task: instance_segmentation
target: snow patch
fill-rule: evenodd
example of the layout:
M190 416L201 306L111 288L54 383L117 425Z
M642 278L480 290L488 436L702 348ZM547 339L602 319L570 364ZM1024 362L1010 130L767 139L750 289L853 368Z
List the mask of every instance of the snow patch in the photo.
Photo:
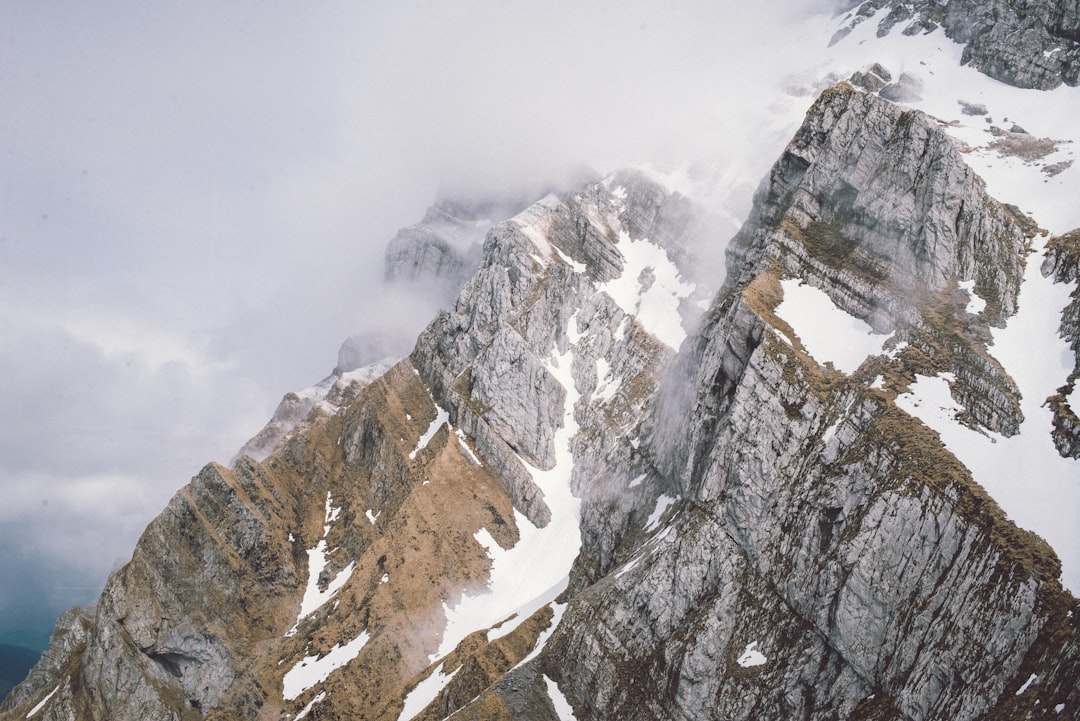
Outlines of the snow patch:
M829 296L819 289L795 279L782 280L783 300L776 310L776 315L788 322L800 338L806 351L821 363L831 362L835 368L849 375L855 371L867 357L880 354L886 337L875 333L868 324L837 307Z
M973 315L981 313L986 308L986 301L979 296L975 294L974 288L975 282L973 279L968 281L963 281L958 284L961 289L967 292L969 297L969 301L966 307L966 312Z
M549 696L555 709L557 715L560 721L576 721L572 707L567 700L558 687L557 683L551 679L547 675L543 675Z
M636 240L621 230L616 248L623 258L623 270L620 276L601 285L599 290L607 293L624 312L637 318L645 330L673 349L677 349L686 337L679 308L682 300L690 296L696 287L682 278L676 265L671 260L664 249L646 239Z
M519 542L511 549L502 549L482 530L492 563L487 591L472 595L465 593L453 608L446 611L447 622L439 649L430 660L442 657L451 651L469 634L479 629L489 628L510 616L513 610L527 604L564 580L581 547L580 518L580 501L572 495L570 484L574 462L570 443L578 429L573 410L580 397L571 374L577 337L577 314L569 320L567 336L570 340L567 350L560 354L554 347L544 366L566 389L563 424L555 433L554 444L556 463L547 471L535 467L518 457L544 495L544 500L551 512L551 521L542 529L537 528L515 509L515 521L519 534Z
M631 481L628 487L633 488L639 486L646 478L648 474L642 474L637 477Z
M306 656L289 670L283 678L283 696L285 700L293 700L310 688L325 681L333 671L346 665L357 657L370 638L366 631L344 645L336 644L324 657Z
M757 649L758 642L754 641L747 645L742 654L738 657L737 662L741 667L753 667L762 665L766 663L768 659Z
M541 632L533 649L528 655L515 665L515 669L528 663L537 657L543 649L553 633L560 623L568 604L552 604L553 615L550 624L545 630Z
M414 460L417 454L427 446L444 424L449 425L449 413L436 403L435 405L437 412L436 418L432 421L427 430L419 440L416 447L409 455L409 460Z
M332 494L328 492L325 504L324 525L324 534L315 547L307 550L308 562L308 580L297 619L292 628L285 633L287 637L294 635L298 629L300 622L330 600L349 579L355 567L355 562L351 562L336 575L328 584L325 590L319 589L319 579L325 569L328 554L326 538L334 521L338 518L341 508L332 506Z
M460 667L449 675L443 675L443 667L442 663L426 678L419 682L405 698L403 710L399 716L399 721L407 721L417 715L433 701L450 682Z
M50 692L37 704L28 712L25 718L29 719L36 715L59 690L60 686L58 685Z
M663 515L669 507L677 501L677 498L671 497L666 495L662 495L658 498L656 506L647 521L644 530L647 532L654 530L658 525Z
M454 432L460 447L475 466L479 467L483 465L479 458L472 450L467 441L465 433L463 432L461 428L456 428Z
M619 570L615 574L615 578L618 579L635 568L641 560L642 556L639 555L628 562Z
M1032 673L1022 686L1016 691L1015 695L1018 696L1022 695L1030 686L1038 680L1038 674Z
M822 435L821 443L826 443L832 438L840 424L840 420L838 419L829 426Z
M605 358L597 358L596 362L597 384L597 388L594 394L597 399L605 403L609 403L614 397L621 385L621 380L613 376L610 365Z
M559 257L562 260L573 269L575 273L585 273L588 267L583 263L574 260L559 248L552 244L551 247Z
M373 513L372 509L368 509L365 511L365 515L371 524L374 525L377 520L377 515Z

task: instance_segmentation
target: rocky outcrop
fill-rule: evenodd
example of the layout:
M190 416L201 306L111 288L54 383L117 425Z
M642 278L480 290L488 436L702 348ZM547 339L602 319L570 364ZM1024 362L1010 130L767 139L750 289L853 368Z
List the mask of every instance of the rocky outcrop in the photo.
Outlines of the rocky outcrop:
M745 287L763 271L776 267L827 292L837 305L882 333L894 333L910 347L901 355L905 368L896 375L883 368L885 377L952 372L958 377L952 393L978 424L1011 436L1022 418L1016 386L987 350L988 326L999 326L1015 311L1028 232L1015 218L1015 211L988 198L982 180L965 165L959 152L933 119L919 112L906 110L840 84L824 92L759 190L754 212L729 249L729 289ZM958 282L973 282L973 293L987 303L978 314L967 312L967 295L958 291Z
M383 374L396 362L395 358L387 357L347 371L342 371L339 366L334 373L315 385L299 391L287 393L277 407L270 421L234 455L233 462L246 456L259 461L263 460L283 444L286 438L298 428L310 425L309 416L315 409L316 416L336 413L343 404L343 398L351 396Z
M1059 283L1076 284L1071 294L1069 303L1061 312L1060 336L1070 345L1075 361L1074 368L1056 394L1046 400L1054 413L1053 436L1056 448L1063 457L1080 458L1080 400L1077 388L1080 383L1080 229L1064 235L1053 238L1047 243L1046 255L1041 268L1042 273Z
M908 35L930 32L942 27L948 38L965 45L961 61L998 80L1023 88L1051 89L1063 84L1076 86L1080 80L1080 7L1075 0L957 0L869 0L858 5L846 30L889 7L889 11L879 22L877 34L882 37L898 26ZM838 42L846 33L841 31L833 41Z
M549 195L486 234L482 262L450 308L436 315L407 357L368 383L335 384L265 458L205 468L146 530L130 563L112 577L95 611L67 624L50 656L4 705L0 719L128 719L557 719L572 711L577 719L952 719L1059 718L1080 708L1078 602L1061 588L1059 560L1041 539L1015 527L929 429L894 403L915 373L954 372L954 392L973 424L1007 432L1019 419L1014 386L986 348L987 330L1014 313L1026 235L1010 210L992 200L932 120L842 84L824 93L759 190L750 219L732 242L722 289L700 262L714 243L693 204L637 171L622 172L561 197ZM815 287L891 342L848 373L812 356L779 309L794 278ZM987 303L974 314L963 281Z
M422 221L399 231L388 245L385 255L385 277L388 281L436 283L445 291L454 292L475 271L480 261L480 245L492 222L490 218L477 216L476 212L467 207L451 202L442 202L429 207Z

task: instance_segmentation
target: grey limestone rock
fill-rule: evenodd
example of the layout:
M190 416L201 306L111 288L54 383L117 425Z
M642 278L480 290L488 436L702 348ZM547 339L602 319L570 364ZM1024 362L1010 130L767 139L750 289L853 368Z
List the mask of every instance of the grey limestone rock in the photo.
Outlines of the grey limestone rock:
M0 712L2 720L20 718L54 689L43 719L159 719L398 718L408 696L438 672L447 683L417 719L556 719L553 684L582 720L614 718L683 721L760 718L954 720L1057 717L1055 708L1080 709L1080 641L1073 616L1080 606L1059 584L1060 563L1044 541L1013 526L933 432L895 406L898 385L913 371L955 372L954 393L976 424L1009 433L1020 417L1014 387L985 346L989 328L1015 312L1026 230L1013 211L991 199L934 120L843 84L826 91L760 187L748 221L730 244L725 281L718 290L707 259L725 239L709 237L701 210L640 172L626 171L536 203L486 233L480 266L418 338L410 356L366 384L335 381L261 463L243 456L230 469L210 464L179 492L143 535L129 564L112 576L95 610L65 615L48 654ZM477 528L506 550L518 542L524 522L546 528L554 512L534 474L568 461L554 440L572 423L570 486L580 503L581 547L562 594L503 636L479 627L446 656L433 659L450 605L483 589L493 559ZM871 358L850 375L821 364L788 336L775 312L788 277L809 283L908 349ZM661 282L660 262L634 267L631 245L646 242L694 287L668 320L690 335L661 335L611 283L622 278L639 291ZM296 695L282 691L291 669L318 665L355 639L364 642L358 656ZM319 595L346 573L334 601L298 617L312 556L327 561L312 584ZM1058 249L1046 271L1076 280L1072 255ZM988 303L985 312L967 314L963 279ZM691 300L714 297L703 318L694 314ZM281 420L301 412L299 394Z
M793 208L806 224L837 209L860 206L864 183L840 171L839 184L817 195L808 188L833 141L855 154L848 166L883 183L871 193L897 193L873 159L876 148L905 147L890 138L902 113L881 100L861 96L852 107L825 96L759 193L751 219L733 244L729 280L700 332L674 361L672 376L691 380L689 395L678 384L666 385L649 424L647 448L665 485L681 497L663 522L644 538L623 536L611 572L575 596L539 663L586 718L680 719L835 718L976 719L1049 714L1047 701L1073 709L1079 658L1070 640L1040 677L1046 683L1042 705L1017 692L1050 635L1059 632L1075 599L1059 590L1056 557L1039 539L1012 526L932 433L891 405L887 395L817 367L770 327L767 283L772 273L815 274L843 265L843 257L806 262L798 248L766 249L800 227L778 222ZM888 245L894 267L916 285L942 283L938 271L957 277L966 266L956 260L967 233L954 228L941 242L954 250L896 262L898 246ZM946 142L931 161L924 152L934 131L927 124L907 150L934 169L913 175L904 158L889 164L916 183L940 184L935 172L959 180ZM1000 253L975 242L972 263L1013 277L1019 264L1019 231ZM886 225L900 204L867 205L866 228ZM900 323L910 300L880 298L864 307L889 310ZM843 272L821 285L832 294L852 285ZM986 209L979 183L967 174L967 192ZM988 236L996 239L1011 220L1001 215ZM853 246L876 245L881 239L861 232ZM883 123L870 119L877 111L894 120Z
M1015 385L986 349L987 331L976 329L981 324L999 326L1015 312L1027 236L1012 210L987 197L982 180L967 166L949 138L930 118L840 84L822 94L801 128L758 191L756 208L729 248L729 288L743 287L772 263L826 291L838 305L882 333L901 332L929 358L958 372L962 382L953 387L956 399L989 398L992 407L979 408L967 403L978 424L1013 434L1021 419ZM969 319L953 295L956 281L974 280L975 292L988 303L979 317Z
M1068 398L1077 398L1074 390L1080 382L1080 289L1080 233L1080 229L1052 239L1048 242L1046 254L1041 269L1044 276L1052 277L1056 282L1074 284L1069 304L1061 310L1060 335L1070 346L1074 359L1074 368L1056 394L1046 400L1054 413L1052 433L1056 448L1063 457L1080 458L1080 408L1073 407Z
M454 203L437 203L429 208L422 222L399 231L388 245L385 255L385 278L390 281L434 283L444 285L446 293L452 294L474 271L480 260L479 251L481 242L491 223L490 219L474 217L475 213Z
M931 32L941 26L949 38L964 45L962 60L993 78L1023 88L1051 89L1064 83L1074 87L1080 80L1080 5L1074 0L926 0L869 0L860 5L846 30L872 16L881 8L891 8L877 28L880 37L901 25L905 34Z
M892 79L891 73L879 63L875 63L865 69L860 71L856 71L849 80L853 85L869 92L877 92L883 89Z
M882 97L897 103L909 103L916 102L922 99L923 83L918 77L909 73L901 73L896 82L885 85L879 92Z

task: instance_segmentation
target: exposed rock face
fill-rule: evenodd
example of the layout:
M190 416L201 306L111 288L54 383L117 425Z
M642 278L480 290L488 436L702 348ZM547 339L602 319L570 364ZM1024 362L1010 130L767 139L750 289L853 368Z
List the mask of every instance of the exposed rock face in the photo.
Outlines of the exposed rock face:
M891 10L878 24L878 36L884 36L900 25L907 35L929 32L942 27L949 38L966 46L961 60L993 78L1023 88L1052 89L1064 83L1075 87L1080 79L1080 6L1074 0L887 0L870 0L859 4L851 25L865 21L885 7Z
M447 289L456 289L473 273L480 263L480 246L487 231L491 226L491 218L477 216L475 210L450 202L442 202L429 207L424 219L419 223L401 230L389 243L385 257L385 278L390 281L419 281L442 284Z
M1046 400L1054 412L1054 427L1053 436L1057 449L1063 457L1080 458L1080 409L1077 400L1080 396L1075 392L1080 381L1080 229L1052 239L1047 243L1047 253L1041 268L1043 275L1054 278L1056 282L1076 284L1071 294L1071 301L1062 311L1060 330L1061 337L1069 343L1075 359L1075 367L1056 394Z
M418 339L412 354L369 383L336 383L264 460L206 467L147 529L130 563L112 577L95 612L68 617L44 661L3 706L0 718L71 719L558 719L566 703L578 719L958 719L1059 718L1080 708L1080 607L1059 585L1059 560L1042 540L1013 526L933 433L893 403L915 373L954 372L953 391L972 424L1010 433L1020 419L1015 387L986 348L987 329L1014 313L1027 236L1012 211L992 200L934 121L844 84L825 92L758 191L751 217L730 245L726 278L718 293L702 264L705 225L691 203L637 172L621 172L561 198L550 196L488 232L479 269ZM849 374L813 358L778 309L791 278L821 289L840 308L872 325L891 344ZM987 305L969 314L963 280ZM539 589L519 599L513 589L539 581ZM699 324L701 297L714 296Z
M286 393L268 423L236 453L233 462L245 456L262 461L281 445L288 436L301 426L316 407L324 414L337 412L343 398L348 392L353 394L383 374L397 361L387 357L348 371L343 371L337 368L335 372L316 385L299 391Z

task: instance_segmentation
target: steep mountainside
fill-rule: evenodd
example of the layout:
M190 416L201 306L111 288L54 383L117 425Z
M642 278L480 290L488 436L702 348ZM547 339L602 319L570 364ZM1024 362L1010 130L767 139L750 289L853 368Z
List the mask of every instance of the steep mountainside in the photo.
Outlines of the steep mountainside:
M878 35L883 36L900 26L904 34L930 33L941 26L949 38L965 46L962 61L996 79L1022 88L1051 89L1064 84L1075 86L1080 82L1080 5L1074 0L993 0L989 2L977 0L868 0L849 4L855 10L849 25L838 33L833 42L839 40L854 26L872 17L878 17Z
M3 704L0 719L567 719L951 719L1076 718L1080 703L1080 636L1076 599L1061 587L1059 558L1041 538L1014 526L933 431L894 402L917 376L947 374L964 424L1009 436L1022 419L1016 384L993 355L989 332L1014 314L1032 232L1029 220L991 198L937 120L840 83L822 94L757 193L750 218L729 246L724 282L709 272L704 218L692 203L636 170L618 173L560 198L550 195L487 233L480 268L418 338L413 352L377 378L342 375L261 460L241 456L231 468L210 464L179 492L141 538L131 561L111 578L96 607L62 616L48 654ZM825 346L798 307L816 298L846 318ZM1049 267L1068 282L1073 264L1067 239L1054 244ZM837 347L850 343L871 349L843 361Z

